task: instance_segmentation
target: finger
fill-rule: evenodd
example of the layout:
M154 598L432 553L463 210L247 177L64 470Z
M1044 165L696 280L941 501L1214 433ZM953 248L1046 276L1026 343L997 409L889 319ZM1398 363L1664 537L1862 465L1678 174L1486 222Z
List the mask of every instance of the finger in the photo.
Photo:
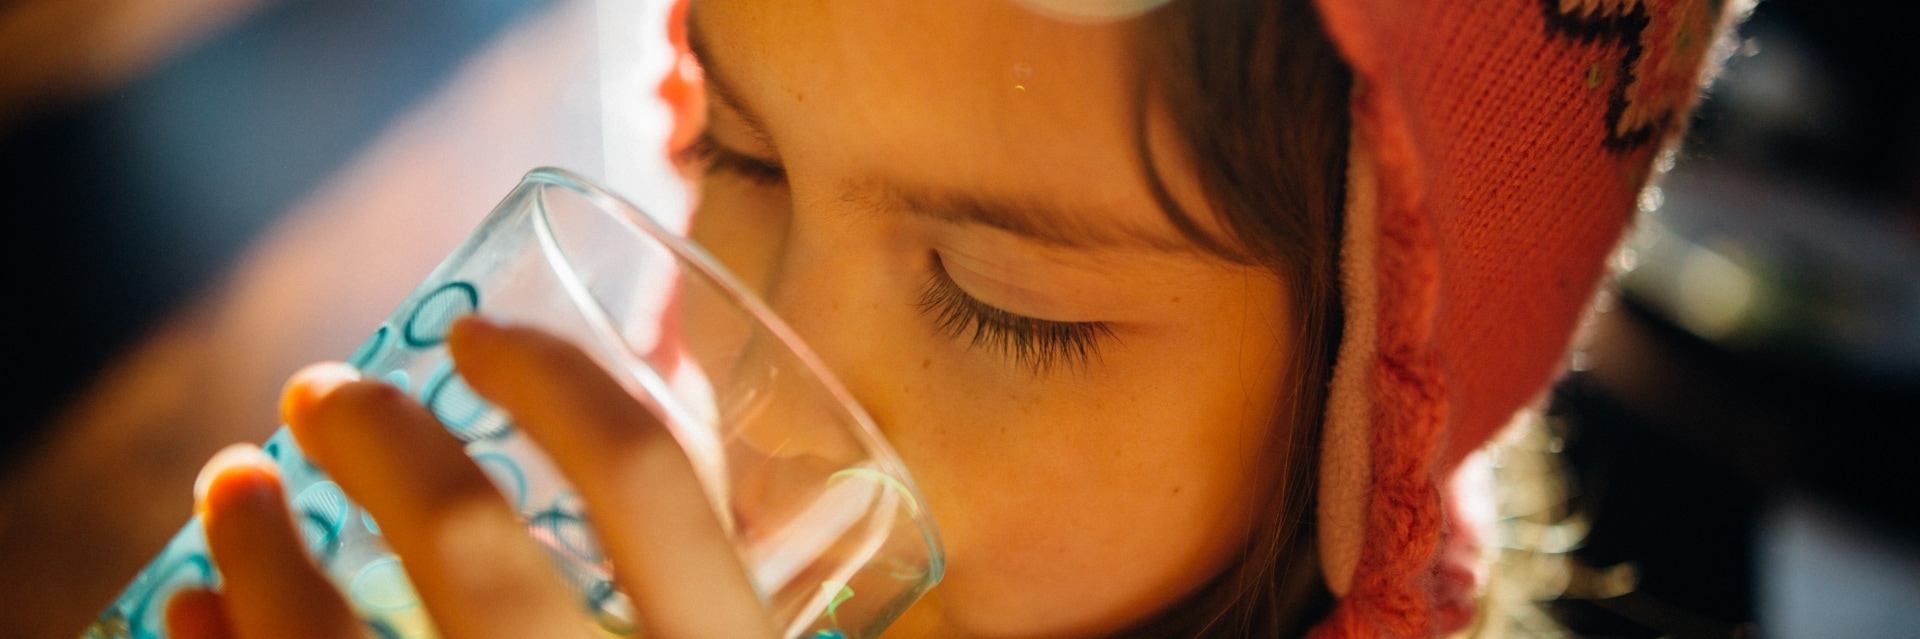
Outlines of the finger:
M220 595L212 591L195 588L190 588L175 593L168 602L165 612L165 623L168 636L174 639L233 639L233 634L228 624L224 602Z
M471 316L455 323L448 344L462 375L473 389L512 415L516 423L551 456L588 505L605 549L650 635L665 637L773 637L774 631L746 576L746 572L683 451L657 419L583 353L566 342L532 329L501 327Z
M287 510L275 465L261 450L249 444L238 444L222 450L207 463L196 483L196 502L202 514L208 546L224 578L222 601L232 636L252 638L280 637L342 639L358 636L358 623L337 591L308 556Z
M296 375L283 400L283 416L301 447L379 523L385 537L402 562L425 607L443 636L459 638L584 636L588 624L578 602L566 594L549 559L529 536L504 499L453 438L426 411L391 385L360 380L344 365L316 365Z

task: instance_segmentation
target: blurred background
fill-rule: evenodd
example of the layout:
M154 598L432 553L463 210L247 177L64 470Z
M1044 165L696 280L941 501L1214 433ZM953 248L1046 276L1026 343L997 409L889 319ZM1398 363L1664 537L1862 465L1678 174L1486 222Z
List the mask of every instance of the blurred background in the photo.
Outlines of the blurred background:
M1550 606L1554 616L1579 635L1601 637L1920 638L1920 72L1920 41L1909 32L1920 20L1915 4L1852 0L1763 0L1741 30L1737 50L1696 116L1686 145L1660 165L1667 173L1642 194L1636 231L1615 257L1619 292L1590 323L1587 346L1573 358L1574 373L1554 390L1547 423L1570 468L1571 509L1587 532L1572 554L1576 587Z
M6 193L0 255L5 260L0 455L0 638L72 638L190 515L192 481L201 462L228 442L263 440L277 424L278 386L301 365L348 354L531 167L555 164L595 178L655 212L683 213L686 194L664 162L665 115L655 93L670 56L665 37L665 3L647 0L0 0L0 192Z
M346 354L530 167L556 164L596 177L654 211L681 212L686 198L659 154L665 130L653 89L666 64L663 2L608 0L11 0L0 3L0 185L5 194L4 384L0 384L0 637L71 638L188 516L192 478L203 460L228 441L261 441L275 425L278 384L301 365ZM1593 637L1920 637L1920 74L1916 8L1851 0L1767 0L1741 30L1738 50L1658 184L1644 193L1636 234L1616 257L1619 292L1591 320L1570 376L1554 390L1544 428L1566 468L1572 576L1547 607L1568 632Z

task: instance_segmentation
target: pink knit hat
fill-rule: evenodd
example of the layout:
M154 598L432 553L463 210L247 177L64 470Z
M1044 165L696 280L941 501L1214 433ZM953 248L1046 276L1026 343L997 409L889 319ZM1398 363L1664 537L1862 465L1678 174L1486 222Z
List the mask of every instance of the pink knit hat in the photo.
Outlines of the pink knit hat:
M1492 496L1465 488L1486 484L1455 480L1464 460L1541 393L1562 366L1572 333L1601 281L1604 260L1621 238L1655 157L1683 127L1719 40L1736 12L1717 0L1315 0L1330 37L1355 72L1354 133L1341 270L1347 324L1338 357L1323 439L1317 532L1325 578L1341 602L1314 637L1426 637L1458 630L1470 622L1480 572L1479 531L1461 515Z

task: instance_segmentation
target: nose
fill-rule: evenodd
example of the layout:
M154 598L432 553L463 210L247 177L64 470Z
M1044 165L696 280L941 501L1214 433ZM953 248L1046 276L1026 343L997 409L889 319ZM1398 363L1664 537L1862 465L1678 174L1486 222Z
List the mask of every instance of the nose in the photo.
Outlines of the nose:
M711 217L695 218L694 237L751 289L785 329L769 332L744 326L704 332L734 334L704 341L721 346L699 358L714 380L729 446L787 458L813 456L835 461L865 454L864 445L849 434L858 428L843 404L852 398L865 403L864 382L886 366L875 357L885 351L875 346L881 336L871 310L874 239L862 234L866 227L848 225L846 216L796 201L793 209L777 216L765 211L714 210ZM823 367L838 384L814 376ZM689 291L691 304L699 304L697 291Z
M736 350L723 357L701 359L726 366L712 373L735 528L761 587L782 593L772 598L813 596L817 585L849 577L828 574L864 564L882 542L896 536L916 544L919 540L913 493L892 472L896 467L884 443L875 440L851 394L834 380L830 367L871 365L859 350L847 348L860 325L843 313L854 307L840 296L852 288L845 279L858 272L819 253L788 248L761 277L763 302L778 318L751 327L733 343Z
M760 293L768 306L831 374L863 404L870 399L864 392L872 389L870 377L885 375L890 366L885 345L891 341L883 313L875 312L885 308L887 262L875 258L876 252L886 250L883 237L874 237L870 229L827 214L815 214L795 221L781 239L775 253L765 263Z

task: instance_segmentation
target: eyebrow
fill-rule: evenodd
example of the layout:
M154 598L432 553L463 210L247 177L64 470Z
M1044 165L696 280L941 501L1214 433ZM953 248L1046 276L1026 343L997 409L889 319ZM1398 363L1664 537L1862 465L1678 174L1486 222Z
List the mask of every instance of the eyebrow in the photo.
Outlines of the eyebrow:
M1035 197L992 197L966 192L912 188L876 180L845 184L846 199L870 209L900 213L957 224L971 224L997 229L1049 246L1072 249L1132 248L1172 253L1205 253L1201 249L1175 234L1157 233L1145 228L1097 222L1101 218L1091 212Z
M1142 228L1090 222L1095 216L1038 198L1028 197L1008 198L990 197L964 192L913 188L878 180L865 180L843 184L844 201L875 211L905 214L957 224L972 224L1001 230L1045 245L1069 249L1142 248L1159 252L1209 254L1206 250L1177 236L1171 237ZM747 104L713 56L700 21L695 18L697 4L689 7L687 21L689 50L701 64L706 92L738 116L751 136L769 148L775 148L765 123Z

